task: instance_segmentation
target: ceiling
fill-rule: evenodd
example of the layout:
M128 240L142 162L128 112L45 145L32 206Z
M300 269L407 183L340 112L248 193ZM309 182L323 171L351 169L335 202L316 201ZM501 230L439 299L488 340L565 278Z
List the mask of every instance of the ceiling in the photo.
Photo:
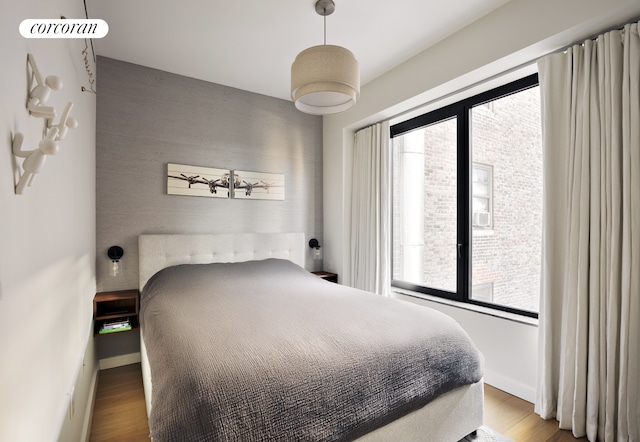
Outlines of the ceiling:
M94 40L95 51L99 55L283 99L290 100L290 67L297 54L305 48L323 43L323 18L314 11L315 0L273 0L269 1L243 0L214 1L207 0L86 0L88 18L104 19L109 24L109 33L104 39ZM335 0L335 12L327 18L327 43L343 46L351 50L360 62L362 85L366 83L504 4L510 0L394 0L388 3L381 0Z

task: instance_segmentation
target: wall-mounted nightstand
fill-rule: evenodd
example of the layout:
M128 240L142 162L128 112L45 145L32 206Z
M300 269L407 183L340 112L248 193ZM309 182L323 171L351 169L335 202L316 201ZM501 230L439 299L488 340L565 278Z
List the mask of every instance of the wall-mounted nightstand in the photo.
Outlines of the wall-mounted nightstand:
M312 273L321 278L331 282L337 283L338 281L338 276L336 273L321 271L314 271L316 272L312 272Z
M136 329L138 328L139 296L137 289L96 293L93 303L94 325L94 335L120 333ZM109 327L104 327L106 323L112 325Z

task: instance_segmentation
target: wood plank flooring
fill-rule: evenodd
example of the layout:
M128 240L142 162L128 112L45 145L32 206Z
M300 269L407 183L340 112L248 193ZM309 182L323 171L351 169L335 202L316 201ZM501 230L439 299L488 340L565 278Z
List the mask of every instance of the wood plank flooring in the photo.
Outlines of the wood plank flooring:
M534 405L521 399L489 385L485 384L485 394L484 423L488 426L517 442L564 442L587 441L587 438L574 438L570 431L560 430L556 420L544 420L538 415L534 413Z
M141 367L139 363L100 371L98 377L98 384L95 401L90 438L90 442L100 442L123 441L131 442L144 441L149 441L149 429L147 421L146 409L142 379Z
M140 363L99 371L99 377L90 436L90 442L103 442L120 441L137 442L149 441L149 436ZM485 384L485 424L517 442L563 442L586 441L586 438L575 439L569 431L559 430L556 420L545 421L533 412L533 405L523 400Z

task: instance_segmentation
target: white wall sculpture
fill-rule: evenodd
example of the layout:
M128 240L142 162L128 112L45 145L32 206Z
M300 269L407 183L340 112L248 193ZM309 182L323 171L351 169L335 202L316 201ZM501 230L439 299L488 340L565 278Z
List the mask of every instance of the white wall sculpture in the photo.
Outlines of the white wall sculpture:
M26 186L31 186L34 178L42 169L48 156L56 154L59 150L59 142L65 139L69 129L74 129L78 127L78 121L69 115L74 103L68 102L57 124L52 123L57 114L53 106L46 105L51 93L62 89L63 84L61 79L55 75L43 77L32 54L28 54L28 63L31 68L32 75L36 83L29 93L27 107L32 117L47 119L45 134L35 150L23 150L24 138L24 133L17 132L13 138L12 147L13 154L17 157L24 158L22 165L23 171L15 189L17 195L23 194Z

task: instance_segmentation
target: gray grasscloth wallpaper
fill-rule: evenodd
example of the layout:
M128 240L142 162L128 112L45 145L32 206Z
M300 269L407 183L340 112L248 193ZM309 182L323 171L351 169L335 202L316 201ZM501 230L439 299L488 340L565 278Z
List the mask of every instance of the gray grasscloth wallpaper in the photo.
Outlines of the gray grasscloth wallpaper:
M97 64L96 179L96 214L97 280L98 292L138 287L138 261L137 236L143 233L305 232L306 238L317 237L322 242L322 118L298 112L291 102L202 81L99 56ZM166 186L167 163L285 174L285 201L222 199L167 195ZM124 248L123 273L115 277L108 276L107 249L113 244ZM307 267L311 270L315 264L308 255Z

